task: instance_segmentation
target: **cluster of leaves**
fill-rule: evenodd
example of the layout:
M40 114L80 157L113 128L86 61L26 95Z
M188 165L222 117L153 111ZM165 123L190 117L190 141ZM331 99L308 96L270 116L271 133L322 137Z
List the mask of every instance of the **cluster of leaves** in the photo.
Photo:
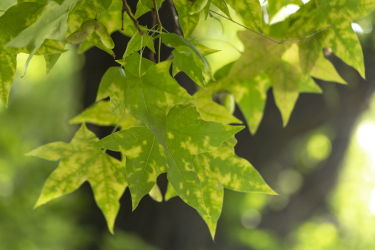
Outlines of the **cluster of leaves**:
M30 54L25 69L33 55L44 55L48 71L52 69L71 37L83 32L85 37L79 37L80 53L95 46L114 56L111 43L106 42L99 32L87 32L82 24L91 20L98 20L111 33L119 30L131 38L118 67L109 68L102 79L97 96L98 101L70 122L83 124L70 143L56 142L42 146L28 154L53 161L60 160L59 166L49 177L37 202L37 206L76 190L85 180L91 184L96 202L103 212L111 232L119 209L119 200L127 186L131 191L133 210L137 207L142 197L148 194L156 200L162 199L156 180L161 173L167 173L169 184L165 200L177 195L186 203L196 209L206 222L213 237L222 208L224 187L237 191L275 194L249 162L235 155L234 148L236 141L233 136L245 127L232 125L241 122L230 114L234 107L224 107L212 100L217 93L232 95L245 117L251 133L255 133L262 119L267 90L272 87L276 102L286 126L300 92L319 93L322 91L312 78L345 83L322 53L322 49L327 47L348 64L354 67L364 77L363 55L357 36L351 28L352 21L368 14L375 8L375 0L314 0L304 4L299 0L268 0L268 11L271 18L284 6L292 3L301 6L298 11L281 22L268 25L265 21L260 2L256 0L197 0L192 2L184 0L173 0L183 36L166 32L158 22L158 29L139 26L136 19L150 11L157 12L164 0L139 0L134 17L130 10L123 16L127 1L113 0L87 0L19 1L9 9L0 18L0 98L7 105L9 93L16 69L16 55L21 52ZM243 54L238 60L225 66L213 74L205 56L218 52L195 42L192 35L200 20L208 18L212 8L220 10L225 18L231 21L233 15L239 16L247 30L238 34L245 47ZM174 48L172 59L156 63L142 56L145 46L155 52L153 39L159 39L167 46ZM181 71L186 73L200 88L194 96L189 95L173 77ZM103 126L115 126L114 133L100 140L86 128L85 122ZM122 162L106 154L107 149L122 152Z

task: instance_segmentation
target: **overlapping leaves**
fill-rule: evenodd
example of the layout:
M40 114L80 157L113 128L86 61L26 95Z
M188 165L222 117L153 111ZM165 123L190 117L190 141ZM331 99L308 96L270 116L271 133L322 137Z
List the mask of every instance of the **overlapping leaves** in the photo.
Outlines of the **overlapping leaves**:
M299 94L303 92L320 93L320 89L310 77L345 83L322 54L321 49L329 46L343 61L356 68L364 77L363 54L357 37L351 28L352 21L370 13L375 6L375 0L353 0L311 1L305 5L296 0L269 1L271 15L290 2L302 5L299 11L281 23L265 27L259 0L218 0L198 1L174 0L184 37L173 34L160 34L163 43L174 48L173 59L155 64L141 56L145 45L155 52L152 35L141 36L129 18L125 15L124 33L132 37L120 63L122 67L111 67L104 76L98 92L97 101L102 101L95 104L73 119L71 123L92 123L103 126L115 126L123 129L99 141L83 124L70 144L57 142L40 147L29 154L49 160L60 160L59 166L48 179L36 206L75 190L85 181L90 182L98 205L104 213L111 231L119 208L118 201L128 184L132 195L133 209L137 207L143 196L149 193L160 200L156 179L162 173L167 173L170 185L167 196L173 196L173 192L198 211L209 226L210 232L214 235L222 207L224 187L241 192L255 192L274 193L249 162L236 156L233 149L236 143L234 135L244 127L227 125L241 122L212 100L215 91L231 92L247 121L251 132L255 133L262 118L268 89L272 87L276 102L286 126ZM65 37L75 31L87 20L98 19L112 32L121 28L122 2L109 0L20 1L0 17L0 96L5 105L15 73L17 52L31 53L28 61L35 54L45 55L48 71L52 68L61 53L65 52ZM230 18L229 6L239 15L245 25L254 31L283 40L287 38L298 39L285 42L277 42L247 31L238 33L246 49L239 60L224 67L213 77L209 64L204 56L215 51L198 44L190 38L200 19L201 12L207 17L212 3ZM203 87L192 97L172 78L180 71L184 72L197 84ZM81 52L94 45L113 55L93 33L81 46ZM136 18L155 9L152 0L140 0L137 5ZM120 151L125 159L121 162L110 157L101 148ZM212 80L210 86L203 77L205 71ZM164 0L158 0L157 5L158 10ZM109 96L110 102L101 100ZM172 65L172 77L169 71Z

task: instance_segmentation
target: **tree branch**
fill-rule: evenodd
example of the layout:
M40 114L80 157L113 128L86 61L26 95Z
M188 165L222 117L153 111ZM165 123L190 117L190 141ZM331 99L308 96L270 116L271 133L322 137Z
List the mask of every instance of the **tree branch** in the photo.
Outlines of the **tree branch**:
M122 26L121 30L124 30L124 14L125 10L126 12L130 18L133 22L139 32L141 36L145 36L145 33L140 29L138 21L135 19L130 10L127 4L127 1L125 0L121 0L123 1L122 16Z
M178 35L183 36L183 34L180 27L178 20L178 15L175 8L173 1L174 0L168 0L169 4L173 17L174 24L176 32Z

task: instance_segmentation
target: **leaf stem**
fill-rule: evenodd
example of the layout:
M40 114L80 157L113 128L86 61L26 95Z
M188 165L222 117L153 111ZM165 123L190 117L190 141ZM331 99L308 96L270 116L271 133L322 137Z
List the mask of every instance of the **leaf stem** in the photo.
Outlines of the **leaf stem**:
M121 0L123 1L122 16L122 29L120 30L124 30L124 14L125 10L126 12L135 25L139 32L142 37L145 36L145 33L141 30L139 26L139 22L135 19L129 8L127 4L127 0Z
M210 10L211 12L224 18L246 29L273 42L279 44L284 44L285 42L298 41L309 38L318 33L325 30L329 29L333 27L332 25L321 29L309 35L299 38L287 39L279 41L272 39L272 38L260 33L249 28L243 25L216 12L212 10Z

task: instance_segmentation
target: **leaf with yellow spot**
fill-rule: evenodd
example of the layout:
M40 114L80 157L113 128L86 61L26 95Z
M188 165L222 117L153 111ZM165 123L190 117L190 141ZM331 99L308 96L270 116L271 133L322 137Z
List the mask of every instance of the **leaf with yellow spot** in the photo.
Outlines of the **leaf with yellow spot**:
M207 214L205 207L202 207L202 200L201 185L193 166L193 161L198 154L214 150L220 146L226 140L244 128L243 126L232 126L224 125L220 123L203 121L193 104L176 106L169 111L167 119L167 135L171 134L174 136L168 136L165 146L168 164L168 179L171 184L182 200L196 209L203 214Z
M198 111L200 114L202 119L206 121L212 121L220 123L226 124L235 123L239 124L243 123L227 111L227 110L224 106L217 104L219 103L214 102L212 98L213 92L212 87L207 89L201 89L194 94L194 96L196 99L195 103Z
M310 35L318 30L330 27L326 32L326 36L324 40L318 40L313 48L306 48L312 50L320 50L325 47L331 47L335 54L343 60L344 62L353 67L360 73L363 78L365 77L365 70L362 49L357 36L351 27L351 23L357 19L365 16L372 12L375 7L375 1L371 0L334 0L330 1L320 0L315 1L311 1L301 7L301 9L295 14L290 16L289 20L291 20L292 24L284 36L288 38L298 38ZM320 39L320 36L315 36L310 39ZM310 59L306 57L306 62ZM303 13L302 16L297 13Z
M229 75L221 80L223 86L231 86L235 82L248 82L249 86L256 89L255 95L262 95L256 99L260 101L255 113L255 120L250 123L251 125L250 130L255 132L259 123L262 118L265 94L268 88L267 84L272 84L276 104L282 115L284 126L288 123L292 111L299 95L299 82L306 80L306 75L302 74L299 64L292 63L282 56L288 51L293 43L283 44L278 44L270 41L249 31L244 31L239 33L239 37L245 46L245 50L242 56L231 67L229 71ZM253 78L263 73L268 76ZM299 57L297 52L293 57ZM242 104L242 108L247 109ZM241 95L240 91L237 95ZM252 115L250 113L248 117ZM238 87L235 83L234 85ZM269 83L265 82L270 81Z
M177 192L175 191L173 187L170 183L169 181L168 184L166 192L164 196L164 200L166 201L170 200L170 199L175 197L178 196Z
M271 194L276 194L266 183L254 167L246 160L235 155L234 147L237 142L234 137L229 139L225 142L216 150L201 154L198 155L194 161L194 166L197 173L202 184L205 203L207 207L210 217L204 214L200 214L206 222L214 239L218 219L219 219L221 213L224 193L224 187L235 191L244 192L255 192Z
M134 127L129 129L118 132L106 137L94 145L96 146L106 148L115 151L120 151L126 158L126 176L132 199L133 210L135 210L143 196L149 193L155 184L157 178L161 173L166 172L166 161L163 147L149 130L145 127Z
M80 114L70 120L70 124L84 123L88 123L95 124L101 126L114 126L118 125L122 129L127 129L138 125L138 126L143 124L138 121L133 117L129 114L126 114L122 117L112 115L110 111L110 101L102 101L92 105L86 109Z
M35 206L35 208L51 200L72 192L79 188L85 181L89 182L93 190L96 202L106 218L109 230L113 233L113 229L116 217L120 207L119 200L127 186L125 176L125 165L119 161L111 157L99 149L90 145L98 141L97 137L83 124L70 143L58 142L51 143L40 147L26 154L30 156L36 156L48 160L55 161L60 160L58 168L54 170L45 183L43 190Z
M207 214L203 199L201 184L193 166L194 158L199 154L216 149L226 140L242 129L242 127L227 126L219 123L202 121L196 109L191 103L187 105L177 105L170 110L166 119L167 121L165 129L166 138L162 142L157 139L147 127L135 127L112 134L94 145L100 147L115 151L120 151L127 157L127 179L133 202L133 210L137 206L141 198L145 195L150 192L156 181L157 176L163 172L167 172L169 180L180 197L188 204L199 211L203 214Z

